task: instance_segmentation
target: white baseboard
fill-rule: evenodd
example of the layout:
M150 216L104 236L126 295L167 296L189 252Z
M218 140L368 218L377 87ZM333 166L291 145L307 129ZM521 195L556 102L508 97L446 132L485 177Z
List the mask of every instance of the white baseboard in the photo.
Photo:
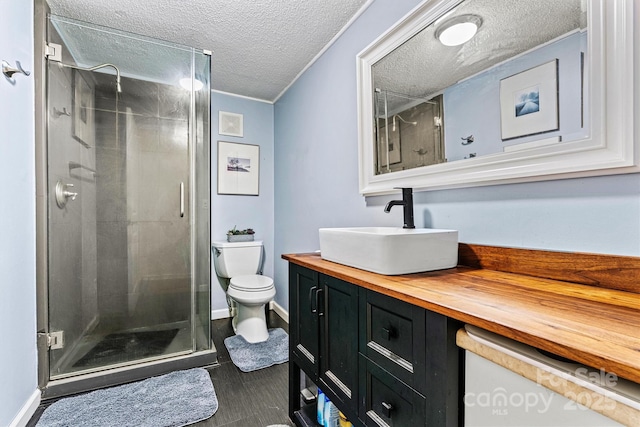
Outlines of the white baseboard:
M33 416L41 401L41 391L37 388L23 406L19 412L14 418L8 427L25 427L31 418Z
M275 311L288 325L289 321L289 315L287 311L275 301L270 301L269 305L269 309Z
M269 305L269 309L275 311L285 322L289 323L289 315L287 311L275 301L270 301ZM211 320L215 320L222 319L230 317L229 309L223 309L211 310Z
M215 320L222 319L230 317L230 313L228 308L223 308L225 309L220 309L212 310L211 313L211 320Z

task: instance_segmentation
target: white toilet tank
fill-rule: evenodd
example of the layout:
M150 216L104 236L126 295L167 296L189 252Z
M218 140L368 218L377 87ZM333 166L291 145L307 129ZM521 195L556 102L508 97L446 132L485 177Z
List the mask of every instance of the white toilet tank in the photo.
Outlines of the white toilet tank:
M215 269L218 276L225 278L230 278L242 275L253 275L259 273L262 261L262 241L254 241L250 242L212 242Z

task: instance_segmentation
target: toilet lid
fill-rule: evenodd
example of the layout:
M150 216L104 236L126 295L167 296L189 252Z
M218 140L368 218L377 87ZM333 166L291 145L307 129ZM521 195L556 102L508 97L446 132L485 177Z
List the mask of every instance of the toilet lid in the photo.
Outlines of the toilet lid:
M238 276L231 278L229 286L234 288L238 290L249 291L263 291L273 287L273 280L267 276L257 275L246 275L242 276Z

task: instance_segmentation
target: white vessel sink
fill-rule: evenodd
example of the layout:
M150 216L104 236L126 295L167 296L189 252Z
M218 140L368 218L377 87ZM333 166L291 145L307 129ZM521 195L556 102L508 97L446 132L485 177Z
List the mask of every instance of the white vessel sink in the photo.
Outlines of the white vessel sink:
M394 275L415 273L456 267L458 259L458 232L454 230L434 229L407 229L392 227L355 227L351 228L319 228L320 249L322 258L331 261L357 268L385 275Z

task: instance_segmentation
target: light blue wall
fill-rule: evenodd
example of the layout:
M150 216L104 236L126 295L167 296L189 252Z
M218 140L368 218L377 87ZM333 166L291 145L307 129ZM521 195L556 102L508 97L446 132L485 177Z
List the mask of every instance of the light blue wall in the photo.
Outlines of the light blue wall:
M252 228L256 231L256 240L264 241L265 255L264 274L273 278L274 248L274 123L274 111L273 104L216 92L212 92L212 127L211 168L212 172L211 189L211 241L226 241L226 231L236 226L241 229ZM217 195L217 165L218 141L235 142L260 146L259 196L229 195ZM243 114L244 134L242 138L218 134L218 118L221 111ZM214 268L212 263L212 311L227 308L225 293L217 281Z
M581 87L580 72L582 40L588 38L586 33L576 33L495 67L483 73L453 86L444 91L445 137L445 150L448 161L459 160L469 156L472 151L480 155L502 152L504 146L512 145L540 139L562 136L563 141L574 140L587 134L581 127ZM549 62L558 59L558 78L559 130L533 136L515 138L504 142L501 138L500 95L500 80ZM461 137L474 135L475 142L467 146L461 145ZM584 111L588 111L587 104ZM587 121L584 128L588 128Z
M0 181L5 185L5 197L0 206L0 335L2 342L0 349L0 426L8 426L18 421L17 417L24 406L32 402L37 390L35 254L35 220L34 83L33 76L15 75L15 85L10 84L0 73ZM12 63L18 59L26 70L33 70L33 2L15 2L3 1L0 22L0 58Z
M364 198L358 194L356 85L355 56L419 2L410 0L376 0L368 9L342 36L275 104L275 227L276 235L275 250L277 254L313 251L319 248L317 229L321 227L388 225L401 226L403 210L392 210L390 214L383 213L383 206L392 196ZM418 226L458 229L461 242L519 247L632 255L640 256L640 174L625 175L415 193L415 219ZM280 285L287 282L287 263L275 257L275 278Z
M401 210L386 215L378 201L363 198L358 192L357 123L356 94L356 55L396 21L418 4L418 0L376 0L353 24L295 83L275 104L275 216L276 254L319 250L317 228L324 227L371 225L396 225L402 223ZM275 264L275 279L281 286L287 283L287 263L276 257Z

